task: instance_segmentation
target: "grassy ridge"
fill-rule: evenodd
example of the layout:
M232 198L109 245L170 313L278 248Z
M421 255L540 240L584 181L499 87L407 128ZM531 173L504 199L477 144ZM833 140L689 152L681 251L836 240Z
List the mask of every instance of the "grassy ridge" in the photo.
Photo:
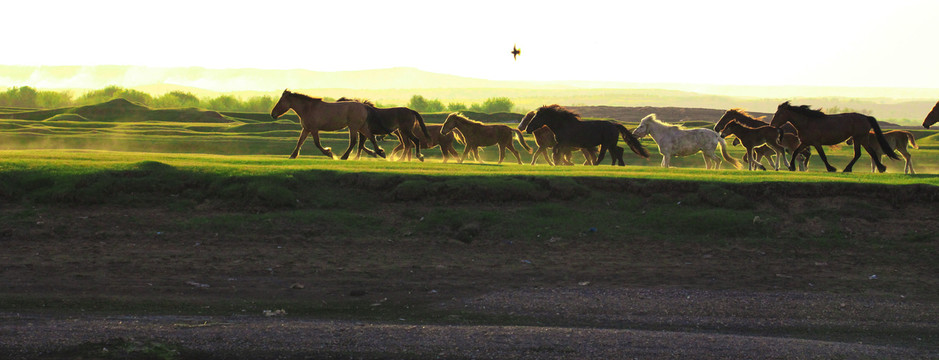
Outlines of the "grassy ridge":
M709 171L701 169L666 169L636 166L618 167L563 167L481 164L405 163L376 160L344 161L317 158L290 160L277 156L227 156L200 154L172 154L58 150L28 151L0 151L0 197L12 200L28 199L46 202L96 203L102 201L132 202L147 198L146 194L159 197L178 196L197 202L213 199L237 198L261 205L294 207L297 203L317 198L308 188L330 188L318 182L336 181L384 192L397 199L416 199L435 192L455 191L459 195L445 194L443 198L457 200L462 196L472 199L474 195L463 188L490 194L497 202L502 195L507 200L538 200L548 197L542 193L560 187L558 196L567 197L581 193L596 180L607 186L620 187L629 182L664 181L680 189L683 182L700 182L742 186L778 183L793 187L806 186L801 184L893 185L916 185L939 186L939 175L906 176L901 174L753 172L733 170Z

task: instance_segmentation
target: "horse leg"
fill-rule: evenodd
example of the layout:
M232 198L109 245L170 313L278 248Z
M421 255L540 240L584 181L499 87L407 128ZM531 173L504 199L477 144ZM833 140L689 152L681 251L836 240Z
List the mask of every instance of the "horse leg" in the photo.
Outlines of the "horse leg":
M460 164L465 160L467 156L473 149L470 145L466 145L463 152L456 163Z
M312 139L313 141L315 146L320 149L322 153L331 158L334 158L334 154L331 152L331 148L329 147L323 147L321 144L318 132L311 132L310 135L312 135Z
M358 142L358 134L356 130L354 130L350 129L350 131L349 146L340 158L342 160L347 160L352 151L355 147Z
M473 154L477 162L478 163L482 164L483 162L478 152L478 147L474 147L473 150Z
M507 148L508 148L509 152L510 150L516 158L518 164L522 164L522 161L521 161L519 152L514 148L514 144L510 142Z
M499 157L498 164L500 164L503 162L505 155L506 147L501 144L498 145L499 149Z
M424 156L420 153L421 143L419 138L413 134L412 127L402 128L399 129L403 134L406 138L405 141L410 141L414 146L415 151L415 155L419 161L424 162Z
M861 147L861 142L866 142L867 138L861 139L854 138L854 156L852 159L844 169L843 172L852 172L852 168L856 161L860 158L861 152L860 153ZM872 160L875 156L872 152L871 154ZM869 154L871 152L868 150Z
M610 154L614 155L614 161L617 165L621 166L625 166L624 157L624 153L625 149L621 147L617 146L616 145L612 151L616 151Z
M913 175L916 173L913 169L912 163L912 159L911 155L906 147L907 146L901 146L896 149L903 157L905 161L904 173L907 174Z
M374 134L370 134L372 135L369 135L369 139L373 145L374 149L374 151L369 153L369 149L363 145L363 147L368 154L374 157L376 155L381 157L384 158L386 157L385 152L378 144L376 138Z
M855 141L855 151L856 153L855 158L860 158L860 151L859 146L863 146L864 148L871 157L872 161L876 160L876 164L877 170L881 173L886 172L886 167L881 161L881 155L877 154L877 152L870 146L866 140L863 145L858 145L859 141Z
M600 146L600 151L596 161L594 165L597 165L601 164L603 160L608 149L608 147L605 143Z
M301 147L303 143L307 137L311 132L309 130L303 129L301 133L296 146L289 159L295 159L298 155ZM318 147L323 148L318 144L318 140L316 142ZM315 140L319 136L314 135ZM330 156L332 154L326 154ZM323 152L326 153L326 151Z
M822 145L813 145L813 146L825 165L828 172L837 172L837 169L830 164L827 159L827 157L823 150ZM790 170L792 170L792 167L790 167Z

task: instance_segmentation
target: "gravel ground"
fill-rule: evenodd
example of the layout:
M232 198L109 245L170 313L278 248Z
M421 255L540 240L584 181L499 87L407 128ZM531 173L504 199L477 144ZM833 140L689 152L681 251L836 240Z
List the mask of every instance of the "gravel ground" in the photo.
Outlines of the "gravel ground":
M412 325L290 319L197 317L145 317L57 319L39 316L4 314L0 332L4 349L15 348L17 352L8 352L3 356L12 359L33 358L52 348L104 341L115 338L146 339L177 344L188 349L219 354L240 354L242 358L302 358L346 353L349 357L379 355L425 358L535 359L687 358L708 359L745 358L780 359L821 358L856 358L901 359L924 358L936 355L904 348L781 338L678 332L556 327Z
M600 325L540 326L431 325L306 319L283 316L183 317L179 316L102 316L58 317L49 315L0 313L0 357L12 359L37 358L54 350L119 338L179 345L185 349L226 358L263 359L324 358L387 358L560 359L691 358L700 359L755 358L766 359L847 358L906 359L939 358L939 352L926 346L912 346L902 341L877 344L855 341L827 341L766 334L796 329L869 328L883 326L883 331L936 336L935 307L913 301L860 296L784 293L757 293L671 289L534 289L503 291L440 305L446 307L460 306L484 313L533 317L550 323L579 322Z

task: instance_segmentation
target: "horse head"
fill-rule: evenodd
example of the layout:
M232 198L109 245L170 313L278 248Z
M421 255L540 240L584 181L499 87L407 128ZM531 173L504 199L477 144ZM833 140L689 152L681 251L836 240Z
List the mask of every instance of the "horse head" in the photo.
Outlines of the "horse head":
M519 124L517 128L518 130L522 131L526 131L528 125L534 117L536 113L535 111L529 111L522 119Z
M713 128L714 131L720 133L726 126L730 122L734 121L740 114L737 108L731 109L725 112L722 116L717 122Z
M726 138L730 136L735 134L736 130L742 126L735 120L730 120L719 130L719 134L722 138Z
M535 130L547 125L545 122L545 116L539 116L541 110L535 111L530 112L531 116L524 129L522 129L520 123L519 130L524 130L527 133L531 134ZM526 114L526 118L529 116Z
M641 120L637 128L632 133L635 137L640 138L650 134L651 130L650 128L652 121L656 121L656 114L649 114Z
M278 118L288 111L291 107L291 104L289 98L293 95L290 91L285 89L281 96L279 100L272 109L271 114L272 119L276 120Z
M929 129L931 125L932 125L939 121L939 102L934 106L934 107L928 114L924 120L923 124L922 124L924 128Z
M780 127L794 118L792 110L793 107L791 106L789 101L787 101L778 105L778 106L773 118L770 124L775 127Z
M457 119L460 115L457 113L450 113L447 117L442 126L440 130L440 135L445 135L450 132L454 129L456 125Z

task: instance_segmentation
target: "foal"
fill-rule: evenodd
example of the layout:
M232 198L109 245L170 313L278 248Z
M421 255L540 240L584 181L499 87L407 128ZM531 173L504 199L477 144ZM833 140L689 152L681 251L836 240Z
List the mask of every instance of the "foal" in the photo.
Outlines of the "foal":
M721 131L721 136L726 137L730 135L735 135L746 149L746 154L749 160L748 165L748 170L752 170L756 169L756 155L754 148L760 145L766 144L776 152L777 160L773 163L774 169L778 171L780 159L783 159L784 150L778 142L779 138L783 137L783 132L781 129L768 125L753 127L746 126L735 120L727 123Z
M910 131L894 130L892 131L883 132L883 136L891 147L901 154L905 161L904 174L915 174L912 163L911 155L907 148L911 144L913 148L918 149L914 136ZM880 159L885 153L874 136L873 130L867 140L869 146L873 149L876 156ZM876 163L872 157L871 164L871 171L874 172L876 168ZM853 145L853 138L846 141L848 145Z
M518 164L522 164L518 151L514 148L513 141L513 137L517 137L517 139L523 147L531 154L532 150L525 141L522 133L518 130L503 124L486 124L468 118L459 113L450 113L440 129L440 134L445 134L450 132L454 129L458 129L462 132L466 145L463 152L457 163L462 163L465 159L468 153L472 151L477 162L482 163L482 159L478 156L478 146L485 146L498 145L500 152L499 164L503 161L505 156L505 150L507 149L513 153L517 160Z
M451 132L445 135L440 133L441 125L425 125L430 136L428 137L421 132L416 123L413 132L419 140L421 149L430 149L439 146L443 156L443 162L446 163L450 157L460 157L453 145L454 140L461 144L465 143L459 130L455 129ZM401 159L406 158L408 162L412 159L410 150L414 146L409 142L403 141L402 135L397 130L392 134L399 138L399 143L393 150L390 159L394 160L399 152L401 152Z

